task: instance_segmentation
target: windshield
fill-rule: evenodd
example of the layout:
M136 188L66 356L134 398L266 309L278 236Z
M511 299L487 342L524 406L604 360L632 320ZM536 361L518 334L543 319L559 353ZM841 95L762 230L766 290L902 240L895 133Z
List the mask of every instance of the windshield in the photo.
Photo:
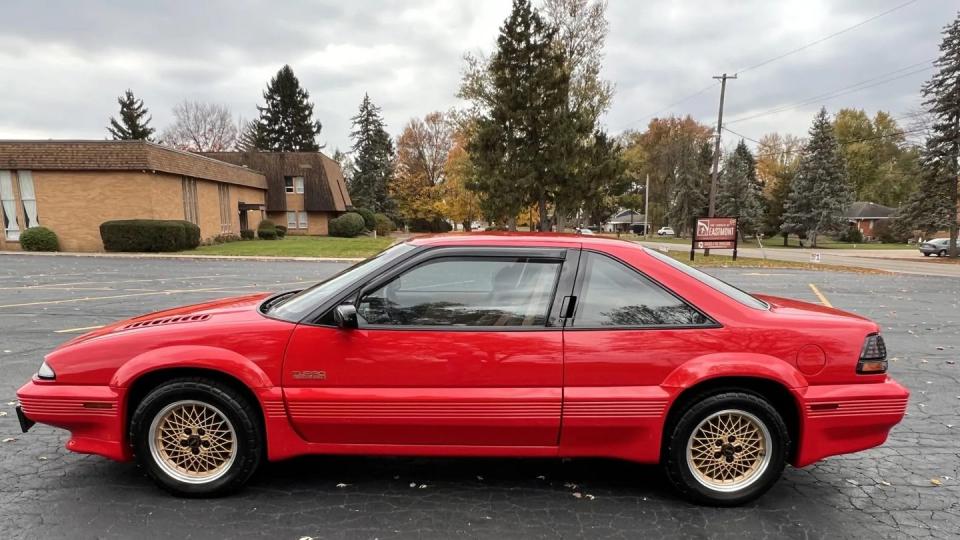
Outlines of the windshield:
M270 307L268 314L274 317L297 323L319 306L330 296L349 284L359 281L371 275L390 264L405 254L416 248L413 244L401 243L392 246L374 256L352 266Z
M648 248L643 248L647 253L718 291L725 295L750 308L764 310L770 308L766 303L743 291L721 280L699 270L693 268L661 252Z

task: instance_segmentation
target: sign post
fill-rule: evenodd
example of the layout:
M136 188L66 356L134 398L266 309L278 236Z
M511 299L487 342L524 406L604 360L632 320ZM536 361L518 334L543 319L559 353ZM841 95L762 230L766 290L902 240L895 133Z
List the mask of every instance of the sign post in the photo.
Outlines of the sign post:
M692 237L690 255L690 260L694 261L696 249L710 250L715 249L733 249L733 260L737 259L738 223L738 218L732 217L708 217L697 219Z

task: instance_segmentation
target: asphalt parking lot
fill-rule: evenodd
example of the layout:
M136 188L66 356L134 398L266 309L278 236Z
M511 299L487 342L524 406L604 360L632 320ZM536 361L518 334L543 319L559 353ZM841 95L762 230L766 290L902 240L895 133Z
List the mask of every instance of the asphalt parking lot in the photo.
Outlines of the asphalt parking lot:
M322 278L344 267L334 263L219 261L12 256L0 256L0 413L0 494L0 538L409 538L547 538L732 537L847 538L958 537L960 522L960 279L906 275L875 275L787 270L716 269L714 274L748 290L819 302L818 290L833 306L867 315L882 324L891 358L891 374L913 391L907 416L883 447L853 455L830 458L806 469L787 469L782 480L761 500L742 508L718 509L695 507L678 499L656 467L601 460L427 459L408 458L313 457L266 465L246 490L234 497L212 500L178 500L159 491L133 466L65 451L66 433L41 425L21 435L14 413L15 390L35 371L46 351L88 328L149 311L259 290L282 290Z

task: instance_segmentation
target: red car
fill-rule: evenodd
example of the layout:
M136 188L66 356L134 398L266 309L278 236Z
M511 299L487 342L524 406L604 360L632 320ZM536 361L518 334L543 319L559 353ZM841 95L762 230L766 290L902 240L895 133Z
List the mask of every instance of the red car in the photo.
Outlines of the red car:
M475 234L419 238L399 244L304 291L232 298L150 314L106 327L68 342L48 355L34 378L18 391L21 427L40 422L71 430L67 449L122 460L135 459L159 485L178 495L217 495L242 487L262 462L306 454L603 457L662 464L680 493L699 503L734 506L759 496L777 480L787 462L799 468L826 457L878 446L904 415L909 392L887 376L886 352L877 323L839 310L781 298L750 295L657 252L623 241L588 236Z

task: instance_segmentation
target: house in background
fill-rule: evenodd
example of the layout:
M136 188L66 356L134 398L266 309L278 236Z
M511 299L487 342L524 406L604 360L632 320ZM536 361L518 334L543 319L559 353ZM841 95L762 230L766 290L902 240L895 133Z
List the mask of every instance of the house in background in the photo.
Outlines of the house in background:
M19 234L30 227L43 226L57 233L62 251L103 251L99 228L104 221L123 219L187 220L199 225L202 239L208 240L220 234L238 234L242 228L254 227L264 214L269 185L265 175L252 169L143 141L0 140L0 224L4 225L0 239L0 250L20 250Z
M882 221L886 221L892 218L896 211L896 209L870 202L859 201L851 204L845 212L842 217L861 232L865 240L871 240L876 237L875 230L876 225Z
M634 232L638 234L643 234L645 216L635 211L624 209L610 217L603 225L604 232L621 232L625 233Z
M352 204L339 164L324 154L317 152L252 152L208 152L200 155L263 172L267 182L266 210L268 219L279 225L287 225L289 235L328 235L328 221L348 210Z

